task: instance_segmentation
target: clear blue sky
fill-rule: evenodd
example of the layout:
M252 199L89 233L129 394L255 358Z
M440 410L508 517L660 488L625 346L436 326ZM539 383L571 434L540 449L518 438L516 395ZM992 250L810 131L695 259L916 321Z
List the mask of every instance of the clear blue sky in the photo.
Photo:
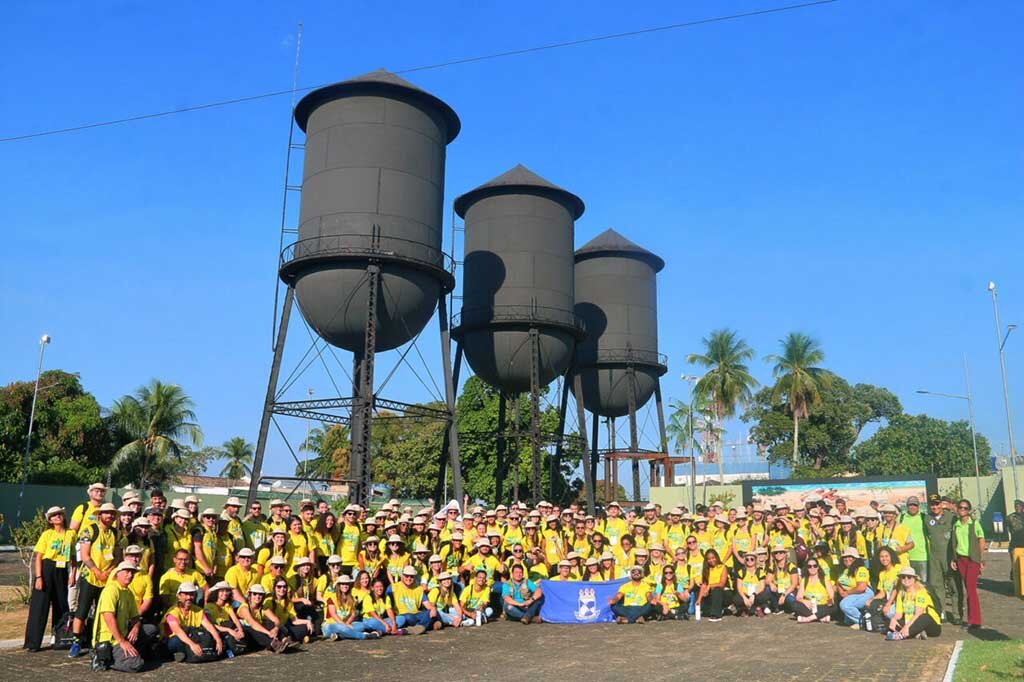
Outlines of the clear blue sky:
M998 447L1007 441L987 280L999 283L1004 322L1024 322L1021 229L1024 137L1019 40L1024 8L1019 2L841 1L831 5L413 74L408 78L449 102L462 118L463 132L449 148L446 201L520 162L583 197L588 209L576 226L578 246L610 226L661 255L669 264L659 278L661 349L671 357L665 396L685 398L684 358L713 327L736 327L762 358L791 330L805 331L822 340L830 367L851 381L881 384L897 393L908 411L953 419L965 415L963 403L915 395L915 388L962 393L961 353L971 360L979 428ZM0 382L33 378L38 335L52 334L45 365L79 372L104 406L153 377L180 383L193 396L210 444L238 435L255 440L269 362L270 323L289 97L167 118L0 145L5 170L2 197L6 241L0 283ZM394 70L469 56L781 5L761 0L734 2L571 3L258 3L221 7L185 2L180 9L138 2L9 4L3 9L0 137L291 87L296 22L304 22L300 85L338 81L382 66ZM1007 343L1011 395L1024 407L1023 335ZM410 375L389 385L389 395L411 401L429 397ZM290 395L330 392L323 374L309 374ZM292 469L280 440L268 452L268 471ZM285 371L309 345L297 324ZM422 351L438 367L433 324ZM768 382L771 370L758 359L754 375ZM737 423L728 438L742 438L747 428Z

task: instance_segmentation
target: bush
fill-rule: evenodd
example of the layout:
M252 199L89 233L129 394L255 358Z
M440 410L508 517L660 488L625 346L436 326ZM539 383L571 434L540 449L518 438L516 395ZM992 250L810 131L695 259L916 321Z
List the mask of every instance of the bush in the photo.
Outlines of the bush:
M19 553L20 558L25 568L25 572L21 574L18 587L18 596L21 603L27 606L31 593L30 587L33 579L33 549L40 536L49 526L42 509L37 509L35 516L23 522L21 526L12 529L12 539Z

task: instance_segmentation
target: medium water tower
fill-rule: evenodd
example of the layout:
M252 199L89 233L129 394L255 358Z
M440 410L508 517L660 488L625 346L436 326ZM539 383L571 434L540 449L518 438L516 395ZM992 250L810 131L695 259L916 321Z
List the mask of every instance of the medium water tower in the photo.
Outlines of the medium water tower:
M309 92L294 108L294 121L306 136L298 239L283 250L278 273L287 288L258 443L250 497L255 493L271 414L277 413L322 420L326 409L351 409L351 416L334 420L351 424L352 440L350 476L354 481L352 500L366 505L370 492L369 440L374 407L398 411L413 405L383 400L374 393L374 354L401 346L420 333L440 305L443 362L449 411L442 415L453 424L454 388L451 381L445 296L455 285L441 246L446 146L459 134L460 120L447 103L383 69ZM329 344L353 352L352 397L284 403L276 402L277 377L293 296L310 327ZM452 443L452 460L458 489L457 444Z
M667 448L659 378L667 372L667 359L658 352L657 274L664 266L665 261L609 228L575 252L575 312L583 319L587 329L587 336L576 348L575 370L581 377L584 406L594 415L592 442L593 452L598 453L597 441L599 417L614 418L628 415L630 431L630 451L616 453L612 443L606 458L605 485L615 492L615 457L632 459L634 500L640 497L639 465L642 458L650 460L653 486L657 460L668 461ZM656 397L661 448L659 452L645 452L640 450L637 411L649 401L653 393ZM670 464L663 474L669 475Z
M544 179L519 164L507 172L455 199L454 209L464 219L465 245L462 309L452 329L471 368L482 380L498 389L501 397L499 427L496 497L501 497L508 464L505 458L505 398L528 392L531 400L530 437L532 448L532 494L535 502L541 495L540 390L570 367L577 343L585 332L574 310L573 277L574 222L585 211L582 199Z

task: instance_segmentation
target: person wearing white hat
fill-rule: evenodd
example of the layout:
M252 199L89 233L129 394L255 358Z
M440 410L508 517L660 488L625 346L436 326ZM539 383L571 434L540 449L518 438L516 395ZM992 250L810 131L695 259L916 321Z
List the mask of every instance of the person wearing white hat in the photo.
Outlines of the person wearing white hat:
M397 533L392 533L386 537L384 564L386 567L388 583L392 585L401 582L401 577L402 569L411 563L412 558L401 535Z
M835 586L836 598L839 602L839 607L844 617L845 624L855 629L859 628L861 616L867 604L875 594L870 586L870 574L858 550L853 546L846 546L841 555L842 569L837 578Z
M359 612L359 605L352 594L353 580L349 575L339 575L324 596L325 610L325 619L322 627L323 635L333 641L340 639L351 639L358 640L379 638L382 634L375 630L368 629L362 620L357 619ZM337 566L341 566L340 557Z
M138 614L145 622L143 628L145 636L151 640L156 638L158 634L157 628L149 624L149 620L155 622L158 617L155 599L154 583L147 572L142 568L141 563L144 553L144 548L138 545L131 544L124 549L124 561L137 569L134 573L128 588L135 598Z
M196 570L201 572L209 583L213 583L216 575L217 537L217 531L218 512L212 508L205 508L200 515L200 525L194 526L191 531L192 539L192 553Z
M247 643L254 648L266 649L276 654L283 653L287 646L280 636L282 631L276 618L266 604L268 592L261 584L257 583L251 586L247 592L245 602L239 605L237 613L245 634Z
M243 547L236 552L234 564L229 567L224 575L224 580L232 587L232 602L239 604L245 601L245 596L250 586L259 582L259 572L253 568L256 554L253 550L247 547Z
M141 626L135 598L128 587L137 568L129 563L123 562L112 569L110 582L104 588L97 603L94 644L93 669L99 670L112 669L124 672L139 672L144 664L143 654L147 652L148 647L141 633Z
M81 654L81 647L86 641L87 635L83 633L84 623L92 607L96 604L112 570L120 558L120 551L113 526L117 509L112 503L107 502L100 505L96 510L96 522L84 526L78 536L80 574L77 581L78 593L78 602L72 626L75 642L70 649L68 656L74 658Z
M342 572L347 575L353 575L357 569L359 553L362 549L361 540L361 529L358 522L358 516L360 512L359 506L351 504L345 507L341 515L336 551L342 560Z
M195 663L213 660L224 654L224 642L204 610L196 604L198 589L194 583L186 581L177 586L175 604L168 609L162 620L162 628L167 649L178 663L187 660Z
M919 577L913 567L905 566L898 573L900 586L895 599L895 612L889 622L887 639L897 641L906 639L935 637L941 635L941 619L925 586L919 582Z
M596 529L601 531L611 547L618 547L621 537L629 532L626 521L621 517L622 511L621 507L618 502L612 501L607 504L607 518L596 525Z
M294 574L291 584L291 600L296 616L300 619L308 620L312 623L311 634L317 632L324 615L317 600L316 581L312 573L314 566L308 557L298 557L294 563L293 568Z
M97 521L97 511L102 504L106 496L107 488L103 483L98 482L90 485L87 489L88 501L77 506L72 513L69 526L70 530L74 531L78 531L82 528Z
M472 623L472 621L466 620L459 601L453 587L453 574L446 571L437 575L437 585L429 590L427 599L435 608L438 618L433 625L434 630L440 630L443 626L458 627Z
M166 538L163 569L167 570L174 565L173 558L176 551L183 550L191 555L193 548L191 531L192 517L186 509L177 509L170 515L170 522L164 527L164 534Z
M411 634L419 634L427 630L437 618L437 612L433 605L428 600L424 589L420 581L420 574L414 566L408 565L402 569L400 582L391 585L391 589L394 603L397 628L407 629Z
M45 517L49 527L40 534L33 549L32 562L35 577L33 581L24 641L24 648L34 652L40 649L48 617L52 614L51 627L57 627L69 611L68 598L69 566L71 562L71 553L75 543L75 533L67 528L66 512L62 507L54 506L47 510Z
M230 659L243 652L245 648L245 635L242 625L232 604L234 590L231 584L225 581L220 581L210 587L209 594L210 598L205 608L208 617L219 633L224 642L225 656Z

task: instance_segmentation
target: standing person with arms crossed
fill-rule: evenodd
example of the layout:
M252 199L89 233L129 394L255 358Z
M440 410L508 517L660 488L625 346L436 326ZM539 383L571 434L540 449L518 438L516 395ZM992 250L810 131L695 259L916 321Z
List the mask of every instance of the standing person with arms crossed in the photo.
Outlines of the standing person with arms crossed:
M920 510L920 499L916 496L910 496L906 503L906 511L903 515L900 522L909 529L913 545L907 554L910 564L914 568L919 580L923 582L927 582L929 565L926 538L926 521Z
M966 592L968 630L976 630L981 628L981 614L977 586L978 579L984 568L983 558L986 547L983 531L980 524L971 517L972 505L967 499L961 499L957 504L958 520L954 523L952 540L954 559L951 563L951 568L958 573L961 586L960 594Z
M929 510L925 517L925 529L928 551L927 578L925 582L937 601L933 606L939 614L943 614L945 606L950 606L945 611L949 614L947 619L955 625L960 622L952 613L952 605L956 597L955 574L950 567L954 558L951 552L952 529L956 516L943 508L941 497L935 493L928 497Z

